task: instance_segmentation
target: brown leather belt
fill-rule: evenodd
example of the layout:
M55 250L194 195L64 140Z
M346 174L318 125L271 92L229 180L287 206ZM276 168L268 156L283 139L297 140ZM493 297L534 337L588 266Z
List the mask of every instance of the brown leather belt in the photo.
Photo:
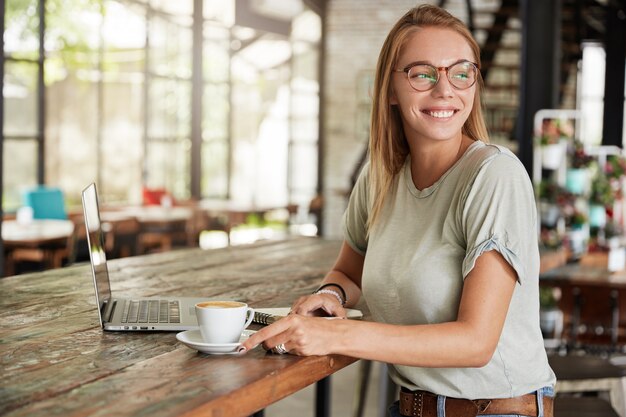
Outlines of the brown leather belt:
M521 396L502 399L485 399L471 400L449 397L445 398L445 417L475 417L481 415L491 415L508 414L528 416L538 416L538 409L535 393ZM403 389L400 393L400 415L408 417L437 417L437 395L426 391L407 391ZM553 397L543 396L544 417L553 417Z

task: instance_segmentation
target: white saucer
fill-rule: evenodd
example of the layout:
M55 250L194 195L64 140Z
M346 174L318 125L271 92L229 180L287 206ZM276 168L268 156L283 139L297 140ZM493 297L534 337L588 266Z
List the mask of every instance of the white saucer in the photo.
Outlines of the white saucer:
M244 330L240 338L239 342L235 343L217 344L213 344L205 343L198 328L197 329L180 332L176 334L176 338L181 342L190 348L209 354L237 354L237 349L241 344L244 341L256 331L250 330Z

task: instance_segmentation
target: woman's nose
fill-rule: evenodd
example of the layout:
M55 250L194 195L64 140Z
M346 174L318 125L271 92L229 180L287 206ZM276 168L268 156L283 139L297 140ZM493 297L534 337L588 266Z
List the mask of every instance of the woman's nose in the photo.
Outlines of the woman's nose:
M449 97L453 95L453 87L450 82L447 76L447 72L443 69L439 69L439 76L438 81L434 88L432 89L433 95Z

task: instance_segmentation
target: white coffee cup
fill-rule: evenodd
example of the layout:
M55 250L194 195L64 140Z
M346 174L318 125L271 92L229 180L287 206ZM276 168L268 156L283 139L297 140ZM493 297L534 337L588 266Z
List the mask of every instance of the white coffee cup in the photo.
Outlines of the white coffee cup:
M217 300L200 302L195 305L196 316L202 337L205 343L218 344L234 343L238 342L244 329L248 327L252 321L254 316L254 310L244 303L235 301L223 301Z

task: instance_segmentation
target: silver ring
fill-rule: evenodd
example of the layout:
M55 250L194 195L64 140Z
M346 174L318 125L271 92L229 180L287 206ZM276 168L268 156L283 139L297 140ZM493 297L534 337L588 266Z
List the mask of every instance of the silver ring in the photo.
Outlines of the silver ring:
M274 352L278 354L284 354L288 353L288 351L285 347L285 344L283 343L280 344L274 347Z

